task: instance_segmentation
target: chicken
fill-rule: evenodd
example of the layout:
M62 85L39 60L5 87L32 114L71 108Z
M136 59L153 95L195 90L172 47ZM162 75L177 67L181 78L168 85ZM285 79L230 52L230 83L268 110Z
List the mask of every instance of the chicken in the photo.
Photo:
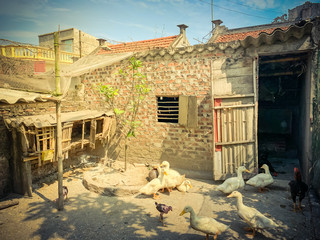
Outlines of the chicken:
M167 205L155 202L156 208L160 213L160 218L158 219L162 222L163 226L167 226L164 223L163 214L168 214L169 211L173 211L173 210L171 206L167 206Z
M68 200L68 195L67 197L68 193L68 188L65 186L61 187L63 188L63 196L64 200Z
M258 166L260 170L263 164L267 164L269 168L270 174L271 172L273 176L277 177L278 175L277 171L274 168L268 159L268 157L269 153L267 151L263 151L259 154L258 165Z
M152 181L153 179L158 178L159 174L157 167L158 166L153 166L153 167L149 172L148 177L148 181Z
M296 179L289 182L289 183L292 200L294 205L293 207L295 212L297 207L296 204L296 197L300 198L299 199L298 208L298 210L302 211L301 204L301 203L305 196L307 191L308 191L308 185L303 182L302 179L300 171L298 168L294 168L294 179Z

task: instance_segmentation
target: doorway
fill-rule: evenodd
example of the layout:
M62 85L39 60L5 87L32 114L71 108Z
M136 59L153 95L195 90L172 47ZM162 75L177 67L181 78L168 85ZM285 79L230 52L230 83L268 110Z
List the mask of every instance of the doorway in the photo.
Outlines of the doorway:
M301 161L304 145L306 124L305 124L308 114L308 107L307 100L310 96L309 85L306 80L308 76L308 61L309 57L308 53L296 53L294 54L286 54L267 56L260 56L259 59L258 118L258 144L259 166L264 163L268 164L271 172L275 175L280 171L275 168L274 164L283 166L290 161ZM273 165L270 159L276 159Z

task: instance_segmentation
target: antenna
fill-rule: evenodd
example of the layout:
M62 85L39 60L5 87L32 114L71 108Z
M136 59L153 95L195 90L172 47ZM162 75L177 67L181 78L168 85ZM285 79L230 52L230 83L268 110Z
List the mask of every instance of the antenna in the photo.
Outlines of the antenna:
M211 0L211 16L212 28L212 32L214 29L213 16L213 0Z

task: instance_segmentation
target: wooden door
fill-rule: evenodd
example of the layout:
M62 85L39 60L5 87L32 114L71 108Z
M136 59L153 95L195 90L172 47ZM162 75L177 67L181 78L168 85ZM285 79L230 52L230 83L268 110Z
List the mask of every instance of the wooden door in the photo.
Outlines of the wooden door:
M257 84L257 61L255 58L253 65L253 93L243 94L241 95L213 96L214 108L213 112L214 118L214 142L213 146L214 150L213 159L213 175L215 180L222 180L234 175L238 167L244 165L249 171L254 172L257 170L257 140L257 93L256 88Z

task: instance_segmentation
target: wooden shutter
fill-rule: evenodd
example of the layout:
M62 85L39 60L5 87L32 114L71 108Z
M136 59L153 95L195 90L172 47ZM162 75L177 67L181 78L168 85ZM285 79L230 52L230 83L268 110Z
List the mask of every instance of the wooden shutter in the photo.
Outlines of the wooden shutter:
M179 124L188 128L196 128L198 125L198 113L197 100L196 96L181 96L183 95L179 96L179 118L178 120Z

